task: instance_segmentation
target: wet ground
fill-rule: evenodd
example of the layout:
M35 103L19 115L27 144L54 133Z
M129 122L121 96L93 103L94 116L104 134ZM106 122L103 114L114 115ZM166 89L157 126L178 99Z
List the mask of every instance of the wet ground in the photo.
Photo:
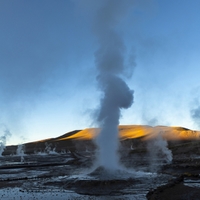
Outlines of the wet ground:
M24 162L20 162L21 158L18 156L4 156L0 158L1 165L0 166L0 199L56 199L81 199L145 199L148 191L162 184L167 183L167 179L171 178L167 175L153 173L141 171L134 171L134 169L124 170L123 169L112 171L108 171L100 167L96 168L92 165L93 155L88 153L78 154L80 153L73 153L42 155L28 155L24 156Z
M171 144L170 147L173 153L173 159L171 163L167 163L163 161L162 157L153 158L149 159L149 155L144 144L137 146L136 144L134 149L127 144L120 149L120 156L122 165L116 170L108 171L101 167L95 165L95 155L94 151L89 151L84 149L72 151L67 150L62 153L53 152L32 154L22 156L5 155L0 158L0 199L73 199L98 199L102 200L107 199L134 199L140 200L145 199L178 199L200 199L199 188L200 190L200 158L196 150L197 144L187 142L179 144ZM185 150L190 148L190 151Z

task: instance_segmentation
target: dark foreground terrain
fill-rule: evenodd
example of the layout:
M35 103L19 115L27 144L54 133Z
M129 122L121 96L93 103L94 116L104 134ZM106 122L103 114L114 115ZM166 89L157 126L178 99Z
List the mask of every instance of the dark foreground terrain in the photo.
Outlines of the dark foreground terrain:
M129 139L121 141L119 155L122 166L115 170L107 171L96 163L95 144L88 140L61 140L53 139L32 143L24 144L25 155L15 155L17 146L8 146L0 159L0 199L96 199L128 199L171 200L200 199L200 143L198 140L170 141L168 145L173 155L173 159L171 163L167 163L162 154L152 157L147 149L148 142L140 138L136 139Z

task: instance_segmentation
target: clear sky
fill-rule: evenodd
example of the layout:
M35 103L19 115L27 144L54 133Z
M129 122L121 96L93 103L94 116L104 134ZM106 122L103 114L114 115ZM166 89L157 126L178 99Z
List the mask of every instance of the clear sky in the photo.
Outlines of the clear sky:
M94 17L100 1L96 0L8 0L0 0L0 132L0 136L4 134L4 130L8 129L12 135L8 140L9 144L38 140L51 137L55 137L76 129L82 129L93 126L93 117L96 109L98 108L101 94L98 88L96 79L97 73L94 60L94 55L99 46L93 31ZM135 0L133 5L117 26L117 30L121 35L126 46L125 55L127 70L123 77L129 86L134 92L134 103L131 108L122 111L121 124L138 124L159 125L182 126L193 129L200 129L200 11L200 0Z

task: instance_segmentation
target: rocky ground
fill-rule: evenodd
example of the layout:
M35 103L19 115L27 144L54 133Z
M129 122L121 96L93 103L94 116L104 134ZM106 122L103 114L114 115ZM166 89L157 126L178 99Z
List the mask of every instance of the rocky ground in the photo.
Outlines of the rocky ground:
M167 144L172 152L173 158L172 162L167 163L161 154L156 157L150 157L149 151L147 147L149 142L140 138L138 139L129 139L121 141L119 155L122 166L117 170L110 172L101 167L95 165L95 145L92 141L86 140L67 140L59 142L52 139L33 143L25 144L25 155L14 155L18 146L11 146L6 148L2 157L0 157L0 199L89 199L147 199L151 200L156 199L164 200L171 199L175 200L194 199L200 199L200 142L197 140L171 141Z

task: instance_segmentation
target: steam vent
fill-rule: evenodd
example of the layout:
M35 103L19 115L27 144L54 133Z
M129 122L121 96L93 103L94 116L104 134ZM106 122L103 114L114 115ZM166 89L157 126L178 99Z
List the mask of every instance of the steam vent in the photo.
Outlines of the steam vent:
M179 197L184 195L188 192L197 198L199 194L199 188L198 190L200 159L198 155L200 142L199 139L200 132L178 127L130 125L118 126L119 130L118 138L120 148L118 149L119 165L113 169L109 169L99 165L97 156L98 150L95 140L100 133L100 129L96 128L91 128L69 132L56 138L54 138L23 144L23 148L18 146L7 146L0 157L1 163L0 169L2 186L0 189L3 195L8 199L12 197L16 194L28 199L29 198L49 197L51 199L57 196L61 199L64 198L83 198L87 199L88 195L94 198L106 197L113 198L119 197L123 195L123 198L153 199L158 197L165 200L163 194L167 193L166 198L170 195L169 190L178 193ZM18 153L20 149L24 149Z
M41 0L0 0L0 161L0 200L33 200L37 199L46 200L189 200L200 200L200 83L199 79L200 71L200 0L159 0Z

